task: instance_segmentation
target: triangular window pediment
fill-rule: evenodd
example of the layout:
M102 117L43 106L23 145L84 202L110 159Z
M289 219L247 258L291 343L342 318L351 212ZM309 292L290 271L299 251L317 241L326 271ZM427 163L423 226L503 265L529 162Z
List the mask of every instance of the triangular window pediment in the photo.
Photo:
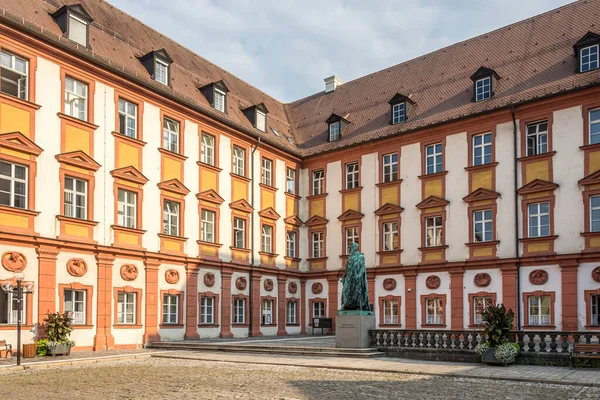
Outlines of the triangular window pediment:
M297 215L293 215L284 219L284 222L287 224L295 226L300 226L304 223L303 222Z
M442 198L435 196L430 196L424 200L416 205L417 208L422 209L433 207L443 207L449 204L449 201L446 200Z
M584 47L590 46L591 45L600 43L600 35L597 34L593 32L588 32L574 44L574 50L576 57L578 54L578 50Z
M240 199L232 203L230 203L230 208L233 209L247 213L250 213L254 210L252 206L244 199Z
M398 104L402 102L406 102L410 104L415 104L415 102L411 99L411 95L407 96L398 92L387 102L391 105L393 105Z
M347 123L350 123L348 119L347 119L349 116L349 114L345 114L344 116L341 115L336 113L332 113L328 119L325 121L329 124L340 121L343 121Z
M469 78L474 81L475 81L482 78L492 76L498 79L500 78L498 74L492 69L482 66Z
M347 210L337 218L341 221L348 220L360 219L364 217L364 214L361 213L354 210Z
M587 186L595 184L600 184L600 170L597 171L592 173L582 179L578 181L578 184L582 186Z
M116 169L110 172L113 177L118 178L136 183L142 184L142 185L148 182L148 178L147 178L138 170L132 166L128 166L122 168Z
M0 148L3 147L13 150L37 156L44 150L41 148L30 139L18 131L9 133L0 134Z
M159 183L157 186L162 190L163 190L183 195L187 195L190 191L184 184L177 179L173 179Z
M464 201L468 203L481 200L497 199L501 195L494 191L487 189L483 188L479 188L474 191L468 195L463 198Z
M316 215L314 216L313 216L308 220L306 221L305 225L310 226L324 225L328 223L328 220L320 216Z
M76 151L60 154L55 156L58 161L62 163L90 170L96 171L102 166L83 151L78 150Z
M272 207L269 207L265 209L258 212L259 216L265 218L273 220L277 220L281 217L280 216Z
M559 185L555 183L546 181L540 179L536 179L521 187L517 192L522 195L525 194L541 192L546 191L552 191L556 189Z
M196 195L197 199L221 205L224 201L224 200L215 190L211 189L208 190L200 193Z
M375 212L376 215L385 215L399 213L403 212L404 209L400 206L389 203L386 203L381 207L377 210Z

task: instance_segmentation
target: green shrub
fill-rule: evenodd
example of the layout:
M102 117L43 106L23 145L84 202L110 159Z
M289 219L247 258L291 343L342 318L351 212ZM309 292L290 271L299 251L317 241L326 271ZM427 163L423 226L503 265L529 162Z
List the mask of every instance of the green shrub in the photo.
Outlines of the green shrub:
M41 339L36 342L37 348L37 355L40 356L44 356L47 354L48 350L48 340L46 339Z
M62 314L58 312L54 313L48 313L46 318L44 318L44 328L48 342L65 343L70 343L69 336L72 330L71 323L71 319L68 312L62 313Z

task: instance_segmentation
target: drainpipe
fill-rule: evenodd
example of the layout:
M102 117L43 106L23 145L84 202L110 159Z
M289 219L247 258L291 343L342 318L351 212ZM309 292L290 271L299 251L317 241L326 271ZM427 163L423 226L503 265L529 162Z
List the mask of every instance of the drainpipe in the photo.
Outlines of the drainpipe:
M516 287L517 297L516 301L517 307L517 331L521 331L521 299L520 276L520 254L519 231L519 206L518 181L518 146L517 127L515 115L515 107L511 105L511 113L513 125L514 147L514 217L515 222L514 226L515 232L515 255L517 260L516 265Z
M253 313L253 297L252 293L253 287L253 275L255 258L254 253L254 227L255 221L254 214L254 210L251 213L250 249L251 251L250 255L251 265L249 277L249 323L248 327L249 331L248 334L250 338L252 335ZM254 175L254 155L261 142L260 136L251 151L251 187L250 204L252 207L254 209L254 182L255 184Z

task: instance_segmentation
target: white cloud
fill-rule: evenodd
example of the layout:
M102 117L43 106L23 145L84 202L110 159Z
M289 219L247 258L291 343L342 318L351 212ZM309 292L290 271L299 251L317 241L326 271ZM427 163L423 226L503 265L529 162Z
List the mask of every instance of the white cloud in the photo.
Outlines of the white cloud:
M269 94L282 101L293 101L324 89L323 78L335 74L346 81L374 72L462 40L487 32L565 4L568 0L489 0L485 2L474 0L447 1L443 0L370 0L168 0L108 0L113 4L202 56Z

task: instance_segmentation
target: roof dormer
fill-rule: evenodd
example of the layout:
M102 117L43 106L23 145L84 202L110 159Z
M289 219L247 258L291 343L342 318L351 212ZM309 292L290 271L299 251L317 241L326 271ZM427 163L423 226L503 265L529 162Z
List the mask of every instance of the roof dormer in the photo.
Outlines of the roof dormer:
M264 132L266 132L267 122L267 117L268 111L264 103L259 103L261 104L254 105L243 110L243 112L255 128Z
M494 91L496 87L497 82L500 78L498 74L493 70L482 66L470 77L473 82L473 93L474 93L472 101L479 102L490 98L494 95Z
M580 40L573 45L574 49L575 57L577 57L578 62L576 72L581 73L597 69L600 67L599 60L600 36L592 32L587 32Z
M326 121L328 125L328 141L331 142L339 140L342 138L343 133L346 129L346 127L351 123L347 120L348 114L344 115L346 116L341 116L333 112L330 117Z
M219 81L211 83L200 88L199 89L205 97L211 106L213 108L224 113L227 113L227 94L229 90L223 81L219 79Z
M165 85L170 86L171 74L171 70L170 68L173 61L164 48L158 50L154 50L141 57L140 60L151 76L152 79Z
M411 100L410 96L406 96L397 92L388 103L390 104L391 108L391 115L390 124L396 124L404 122L408 119L409 112L411 107L415 104L413 100Z
M52 16L59 26L64 35L69 39L85 47L89 47L89 26L93 19L87 12L81 4L77 3L78 4L65 5L52 14Z

